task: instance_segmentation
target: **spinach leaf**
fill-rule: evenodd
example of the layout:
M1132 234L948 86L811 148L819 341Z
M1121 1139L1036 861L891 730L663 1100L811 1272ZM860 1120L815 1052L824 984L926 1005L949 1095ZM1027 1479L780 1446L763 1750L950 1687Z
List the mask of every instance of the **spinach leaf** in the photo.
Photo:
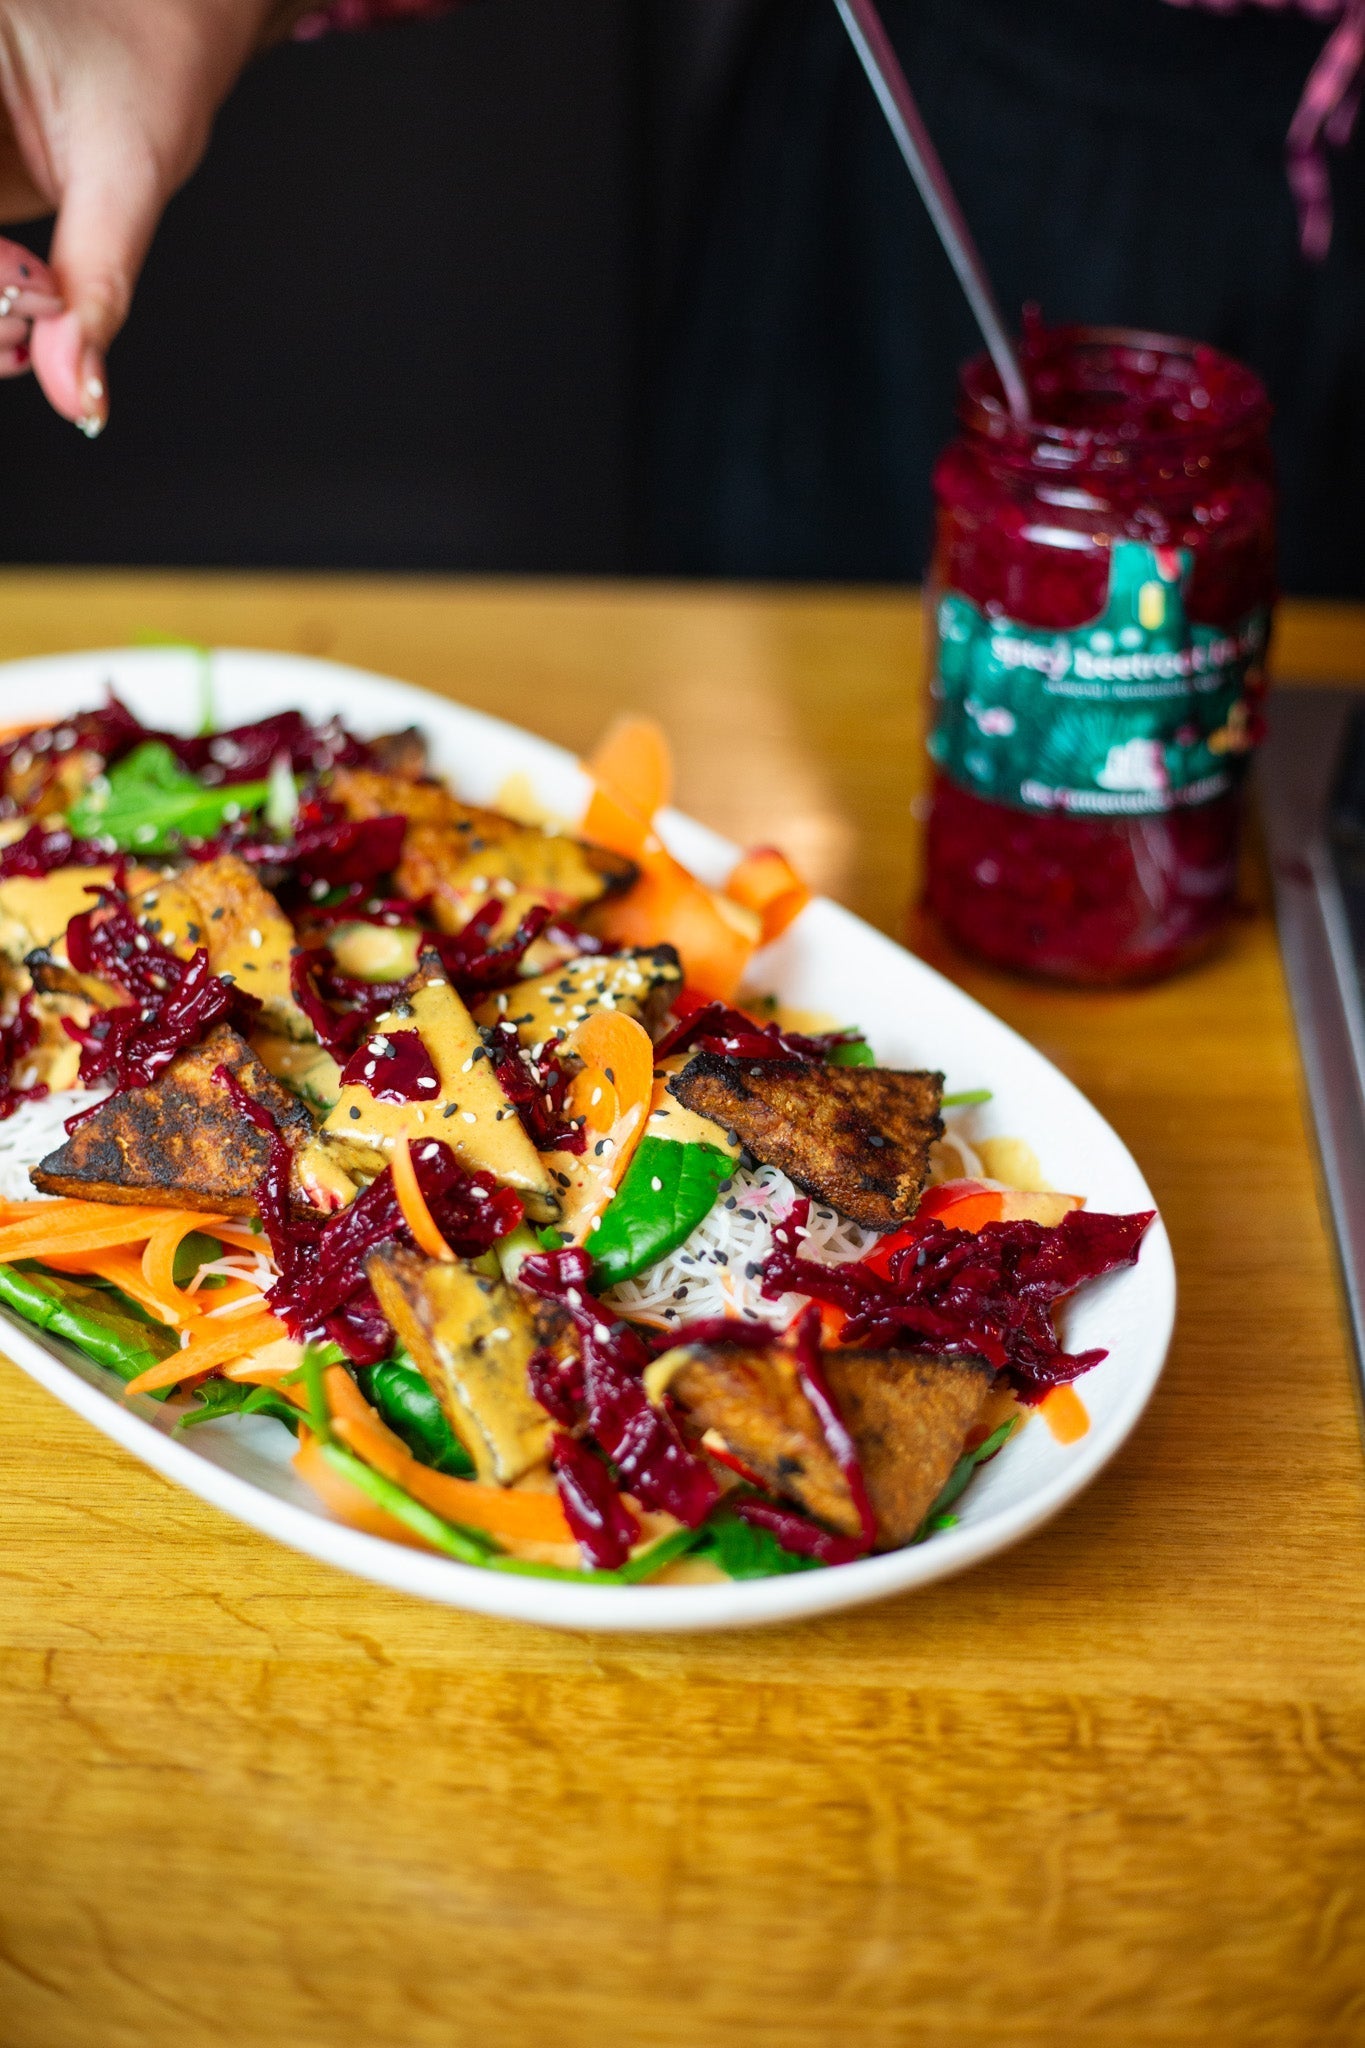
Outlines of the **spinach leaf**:
M734 1161L720 1147L662 1139L651 1135L642 1139L620 1185L588 1243L594 1259L594 1285L600 1291L632 1276L678 1247L713 1208L722 1184L734 1173Z
M299 1411L273 1388L262 1385L252 1385L221 1379L209 1379L198 1390L199 1406L178 1421L175 1428L179 1431L232 1414L252 1415L264 1414L285 1424L295 1436L298 1432Z
M208 789L180 764L163 741L146 741L118 762L72 805L67 819L76 836L112 839L119 849L146 853L171 852L181 838L211 836L228 819L261 807L269 792L269 783L261 780Z
M921 1543L938 1530L954 1525L958 1518L949 1512L961 1495L978 1467L995 1455L1017 1428L1019 1420L1017 1415L1007 1419L980 1445L960 1457L937 1499L933 1503L912 1542Z
M144 1312L111 1287L92 1284L75 1277L49 1271L33 1262L21 1266L0 1264L0 1303L34 1326L67 1341L86 1356L128 1381L180 1348L177 1334L163 1324L147 1319Z
M189 1232L180 1242L175 1253L173 1268L174 1285L182 1288L188 1285L202 1265L215 1261L223 1256L224 1248L221 1241L203 1232ZM204 1285L223 1284L223 1276L210 1276Z
M702 1528L701 1540L690 1554L710 1561L733 1580L748 1580L795 1572L824 1569L818 1560L800 1556L786 1550L769 1530L751 1524L727 1512L722 1505Z
M416 1367L395 1357L380 1363L360 1375L362 1387L380 1415L418 1461L437 1471L460 1477L473 1477L475 1470L474 1462L450 1425L434 1391Z

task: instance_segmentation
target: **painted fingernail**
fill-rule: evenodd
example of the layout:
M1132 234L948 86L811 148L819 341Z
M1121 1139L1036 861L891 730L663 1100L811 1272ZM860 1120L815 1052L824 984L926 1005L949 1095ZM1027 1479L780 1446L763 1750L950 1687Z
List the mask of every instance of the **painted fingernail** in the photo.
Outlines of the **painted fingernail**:
M81 396L84 409L76 423L89 439L97 438L107 423L108 411L107 391L103 358L94 346L86 347L82 358L81 379Z

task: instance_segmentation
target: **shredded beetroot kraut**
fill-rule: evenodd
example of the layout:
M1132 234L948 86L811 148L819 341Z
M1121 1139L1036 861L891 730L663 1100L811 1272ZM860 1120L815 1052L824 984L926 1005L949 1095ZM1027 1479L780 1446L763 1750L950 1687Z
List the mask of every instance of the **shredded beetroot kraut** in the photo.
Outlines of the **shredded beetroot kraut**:
M840 1343L887 1348L909 1340L933 1352L979 1356L1007 1377L1024 1403L1038 1403L1051 1388L1073 1380L1107 1355L1102 1349L1071 1355L1062 1349L1052 1319L1053 1306L1088 1282L1134 1262L1155 1212L1116 1216L1075 1210L1054 1227L1030 1222L993 1223L973 1234L928 1219L913 1241L892 1256L889 1275L878 1274L862 1261L825 1268L800 1258L799 1248L810 1207L803 1199L774 1230L775 1248L765 1267L763 1289L772 1298L792 1290L841 1309L847 1317Z
M431 902L430 895L419 899L376 895L364 882L346 885L343 896L326 902L312 901L300 915L321 930L340 924L369 923L390 927L419 926L425 921Z
M373 759L372 749L333 718L318 726L293 709L230 730L186 738L178 735L138 730L138 740L156 738L169 746L184 767L210 786L222 786L265 777L275 759L286 755L294 772L313 776L337 767L367 766Z
M358 1085L368 1089L377 1101L395 1103L436 1102L441 1084L430 1055L419 1033L413 1028L388 1035L376 1033L365 1040L351 1056L341 1073L342 1086Z
M559 1063L554 1047L544 1047L538 1059L519 1045L515 1026L505 1021L486 1032L484 1040L492 1068L505 1096L515 1109L537 1151L561 1151L580 1156L586 1149L587 1135L585 1124L570 1117L565 1096L573 1076Z
M793 1510L751 1495L742 1495L726 1502L727 1511L773 1535L782 1548L796 1555L812 1558L825 1565L841 1565L853 1562L867 1554L867 1543L860 1538L838 1535L809 1520Z
M293 1152L269 1112L248 1093L226 1067L219 1067L216 1078L227 1088L238 1111L255 1125L268 1140L267 1163L257 1191L258 1212L281 1276L269 1292L270 1305L295 1338L330 1336L357 1365L375 1364L392 1352L394 1338L364 1271L369 1254L385 1242L415 1243L397 1199L388 1167L346 1208L330 1218L299 1211L292 1198ZM412 1159L420 1190L443 1237L459 1257L477 1258L520 1223L524 1214L520 1200L486 1173L468 1174L447 1145L431 1138L412 1146Z
M119 890L98 890L99 906L71 918L65 937L71 966L122 989L129 1003L96 1012L87 1026L63 1017L63 1029L81 1047L80 1078L85 1087L109 1075L118 1091L150 1085L180 1050L197 1041L210 1026L225 1019L247 1027L262 1007L256 998L210 972L207 950L201 947L186 962L139 926ZM90 1113L95 1105L68 1121L68 1130Z
M60 868L108 865L114 857L98 841L76 838L66 826L38 820L21 837L0 851L0 880L22 877L42 878Z
M866 1554L876 1538L876 1522L857 1450L825 1379L821 1358L821 1319L818 1307L812 1302L797 1316L792 1334L797 1377L815 1414L829 1450L844 1476L862 1528L859 1537L833 1537L790 1510L774 1507L764 1523L785 1547L832 1563L823 1550L810 1547L815 1538L844 1547L838 1562ZM658 1352L689 1345L730 1345L747 1350L764 1349L786 1340L783 1332L773 1327L718 1317L697 1320L654 1339ZM787 1542L773 1517L780 1517L784 1526L793 1525L803 1533L799 1541Z
M324 883L330 886L369 885L392 872L401 856L406 820L397 814L350 821L336 806L316 798L301 805L292 838L287 841L259 840L243 836L232 841L232 847L248 865L284 868L303 885ZM222 849L226 841L217 841L200 848L201 855Z
M57 763L75 751L95 753L107 767L145 741L163 742L184 766L211 787L262 778L279 755L287 755L295 771L314 775L339 766L362 766L372 761L372 749L333 720L315 726L296 709L224 732L189 738L147 727L110 690L104 707L13 735L0 742L0 778L18 761L42 760L55 772Z
M718 1000L682 1010L687 997L675 1001L674 1014L677 1020L655 1047L656 1062L686 1050L699 1050L728 1058L824 1064L839 1046L857 1037L853 1031L810 1036L784 1030L775 1023L763 1025Z
M425 943L439 958L451 982L465 999L480 998L516 980L525 952L550 922L551 912L545 905L531 906L508 939L496 944L491 937L502 915L503 905L499 899L492 898L478 909L458 934L431 933Z
M638 1332L617 1319L586 1291L593 1261L580 1247L555 1252L535 1254L522 1261L519 1281L533 1292L566 1308L578 1329L582 1350L582 1397L577 1403L564 1383L553 1386L554 1407L543 1402L546 1373L531 1372L532 1390L557 1420L582 1424L611 1462L622 1485L647 1508L669 1512L689 1527L698 1527L719 1498L719 1486L707 1466L686 1447L671 1418L651 1404L641 1379L653 1353Z
M41 1100L49 1094L48 1084L37 1081L23 1086L15 1076L23 1072L23 1063L38 1044L41 1034L40 1021L34 1013L34 997L31 989L22 993L12 1018L0 1028L0 1121L8 1120L24 1102Z
M120 757L149 735L132 714L110 692L106 706L10 736L0 743L0 782L7 777L11 769L32 771L35 762L43 765L38 782L27 784L26 799L28 807L51 785L60 763L75 751L95 754L105 766ZM4 799L4 815L13 815L19 807L11 796Z
M607 1466L594 1450L563 1430L553 1438L552 1459L561 1503L571 1531L590 1563L598 1569L614 1570L625 1562L639 1535L639 1525L618 1492Z

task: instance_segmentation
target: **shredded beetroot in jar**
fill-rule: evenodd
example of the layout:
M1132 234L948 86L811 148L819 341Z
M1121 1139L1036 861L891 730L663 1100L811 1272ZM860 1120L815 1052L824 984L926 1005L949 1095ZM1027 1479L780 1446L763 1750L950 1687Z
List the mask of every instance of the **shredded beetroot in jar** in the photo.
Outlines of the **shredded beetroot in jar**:
M371 1035L352 1055L341 1073L342 1086L358 1085L367 1088L377 1101L393 1103L434 1102L440 1093L440 1080L426 1046L416 1028L392 1033Z
M24 1102L41 1100L49 1094L47 1083L38 1082L22 1085L23 1063L38 1044L41 1034L40 1022L34 1011L34 997L31 988L23 993L12 1018L0 1028L0 1121L8 1120Z
M674 1054L693 1049L736 1060L782 1060L822 1065L840 1045L857 1037L857 1033L841 1032L812 1036L784 1030L775 1023L762 1025L730 1006L718 1001L688 1010L661 1038L655 1048L656 1064Z
M1007 638L1012 627L1055 637L1052 658L1061 660L1068 639L1102 623L1118 548L1135 542L1187 558L1182 601L1189 627L1233 633L1275 597L1275 501L1265 391L1250 370L1215 350L1169 337L1034 324L1026 332L1022 360L1034 405L1028 424L1010 419L988 358L976 358L961 373L958 435L935 466L936 536L931 577L936 612L947 593L967 600ZM1095 796L1052 810L1045 795L1018 803L938 769L927 844L927 897L944 928L971 952L1016 970L1083 983L1114 983L1167 973L1209 947L1235 905L1242 798L1241 784L1139 815L1119 745L1104 786L1129 793L1105 815ZM1038 788L1071 787L1065 756L1083 718L1105 715L1086 702L1099 686L1090 677L1079 696L1060 697L1051 734L1025 718L1014 741ZM1259 677L1248 677L1249 714L1237 751L1255 741ZM978 705L972 716L989 718L998 708Z
M573 1535L590 1563L598 1569L614 1570L625 1562L640 1533L637 1521L621 1497L605 1464L593 1450L562 1430L553 1438L552 1455L560 1500Z
M1051 1317L1054 1306L1086 1283L1134 1262L1155 1211L1116 1216L1074 1210L1054 1227L1030 1222L995 1223L973 1234L928 1220L916 1240L891 1256L891 1273L882 1275L864 1261L826 1267L802 1259L798 1253L810 1208L804 1199L774 1229L775 1249L764 1270L763 1291L771 1298L792 1290L843 1310L847 1318L840 1343L888 1348L909 1340L932 1352L978 1356L1007 1377L1024 1403L1037 1403L1054 1387L1073 1380L1108 1355L1100 1350L1068 1355L1061 1346Z
M257 1208L281 1276L268 1294L271 1307L296 1339L327 1335L357 1364L374 1364L391 1352L394 1338L366 1276L366 1260L379 1245L390 1241L415 1246L386 1168L343 1210L328 1219L299 1210L292 1197L293 1151L266 1108L249 1095L227 1068L219 1067L216 1078L227 1088L236 1107L268 1139L267 1163L257 1190ZM448 1146L433 1138L411 1148L418 1185L443 1237L459 1257L478 1258L521 1222L524 1213L519 1199L485 1173L467 1173Z
M640 1378L652 1355L647 1343L586 1291L593 1261L580 1247L529 1256L521 1265L519 1279L530 1291L567 1308L580 1334L583 1354L584 1418L588 1430L610 1460L621 1482L646 1508L669 1512L689 1527L698 1527L719 1498L718 1484L704 1463L686 1448L672 1419L651 1404Z
M108 865L113 857L98 841L76 838L66 826L39 820L34 823L22 837L0 851L0 880L22 877L41 878L61 868Z
M80 1077L85 1086L111 1075L117 1091L150 1085L180 1051L198 1040L209 1027L223 1019L248 1026L262 1007L258 1000L210 971L207 950L201 947L186 962L137 925L125 900L114 890L100 890L100 906L70 919L65 940L71 966L124 990L130 1002L96 1012L87 1026L65 1017L62 1028L81 1048ZM68 1121L68 1130L91 1110Z

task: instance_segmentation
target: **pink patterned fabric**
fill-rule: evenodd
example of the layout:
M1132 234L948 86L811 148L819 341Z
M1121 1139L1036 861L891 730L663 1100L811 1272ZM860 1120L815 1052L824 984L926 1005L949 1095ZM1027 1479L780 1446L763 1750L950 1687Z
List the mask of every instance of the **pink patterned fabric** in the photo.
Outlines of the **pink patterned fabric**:
M1301 249L1310 260L1321 261L1331 245L1332 203L1326 147L1341 147L1351 138L1358 110L1365 55L1365 0L1166 0L1168 4L1233 15L1245 4L1283 11L1291 8L1316 19L1336 24L1308 78L1286 138L1286 171L1297 208ZM296 39L311 40L333 29L355 30L381 22L435 16L448 11L459 0L331 0L328 4L302 16L291 31Z

